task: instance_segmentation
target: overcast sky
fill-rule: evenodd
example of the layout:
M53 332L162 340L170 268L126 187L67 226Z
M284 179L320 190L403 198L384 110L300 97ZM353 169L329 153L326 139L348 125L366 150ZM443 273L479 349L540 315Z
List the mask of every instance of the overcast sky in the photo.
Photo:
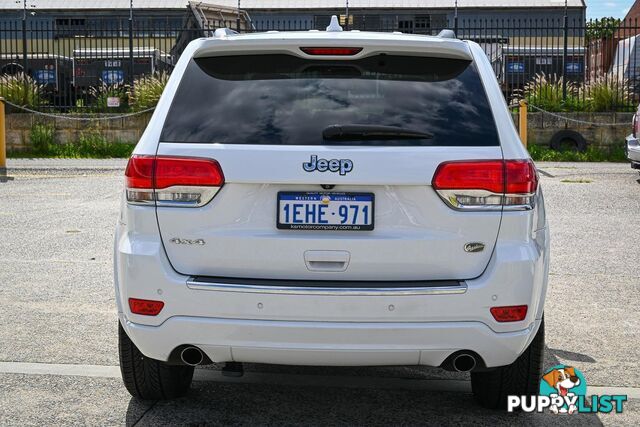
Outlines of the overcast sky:
M630 7L634 2L634 0L586 0L587 6L587 19L594 19L612 16L618 18L623 18L626 14Z

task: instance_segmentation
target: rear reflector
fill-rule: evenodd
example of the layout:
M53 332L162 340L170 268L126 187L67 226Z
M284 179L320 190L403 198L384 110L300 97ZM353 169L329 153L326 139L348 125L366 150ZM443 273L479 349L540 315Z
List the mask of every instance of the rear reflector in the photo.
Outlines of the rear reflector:
M158 315L164 306L164 302L160 301L139 299L133 298L129 298L129 306L132 313L142 315L154 316Z
M130 159L125 172L127 197L128 202L134 204L154 204L161 206L197 207L208 203L222 186L224 182L224 175L218 162L212 159L184 157L158 156L146 156L134 155Z
M516 306L510 306L494 307L490 308L490 311L495 320L499 322L508 322L521 321L525 319L528 309L528 305L520 305Z
M486 160L484 161L460 161L446 162L439 165L432 180L432 185L443 200L453 208L468 210L498 210L502 209L517 210L527 210L533 208L535 194L537 190L538 180L534 164L531 160Z
M360 47L299 47L303 52L309 55L326 56L351 56L360 52L364 49Z

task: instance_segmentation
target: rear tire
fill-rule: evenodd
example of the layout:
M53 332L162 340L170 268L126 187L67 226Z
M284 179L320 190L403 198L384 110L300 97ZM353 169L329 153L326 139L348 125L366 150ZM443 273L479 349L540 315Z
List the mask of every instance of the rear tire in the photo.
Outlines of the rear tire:
M124 384L130 394L134 397L145 400L165 400L184 396L188 391L193 378L194 366L173 365L144 356L127 335L119 322L119 356L121 373Z
M476 401L483 407L493 409L505 409L507 405L507 396L512 395L523 396L531 396L538 395L544 355L544 319L543 319L536 335L531 343L524 353L518 357L514 363L485 372L471 372L471 379L472 391Z

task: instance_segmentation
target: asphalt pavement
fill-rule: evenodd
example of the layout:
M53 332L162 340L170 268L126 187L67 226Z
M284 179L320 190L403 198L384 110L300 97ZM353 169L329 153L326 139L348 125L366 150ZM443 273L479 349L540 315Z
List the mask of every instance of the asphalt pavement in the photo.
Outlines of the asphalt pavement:
M560 363L569 364L583 371L591 394L621 393L630 395L623 414L557 416L550 414L506 414L482 409L472 401L468 376L423 367L331 368L249 365L243 378L222 377L217 366L197 370L193 389L188 397L170 402L139 402L129 396L119 379L116 336L117 325L112 278L113 233L119 207L125 162L121 160L10 160L7 178L0 177L0 425L319 425L517 425L640 425L640 318L637 295L640 290L640 175L624 164L539 163L552 236L552 258L546 312L547 350L545 368Z

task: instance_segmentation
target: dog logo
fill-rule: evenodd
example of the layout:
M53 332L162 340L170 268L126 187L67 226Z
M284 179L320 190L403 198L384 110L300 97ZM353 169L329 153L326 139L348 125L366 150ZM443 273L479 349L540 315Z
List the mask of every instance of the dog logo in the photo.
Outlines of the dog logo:
M610 395L606 394L598 395L592 394L587 400L587 384L584 376L579 370L571 366L557 365L545 372L541 379L539 389L539 395L508 395L507 400L507 409L509 413L518 410L529 413L541 413L549 411L555 414L596 413L622 413L624 404L628 399L628 395Z
M579 371L572 367L568 366L558 365L545 373L542 378L540 390L540 395L547 395L553 398L559 396L564 400L561 406L554 404L549 407L550 411L556 414L561 413L574 414L578 409L576 404L578 395L586 395L586 382Z
M325 159L318 159L318 155L311 155L309 162L302 162L303 169L307 172L311 172L315 171L324 172L328 171L333 172L339 172L340 175L345 175L353 170L353 162L349 159L333 159L329 160Z

